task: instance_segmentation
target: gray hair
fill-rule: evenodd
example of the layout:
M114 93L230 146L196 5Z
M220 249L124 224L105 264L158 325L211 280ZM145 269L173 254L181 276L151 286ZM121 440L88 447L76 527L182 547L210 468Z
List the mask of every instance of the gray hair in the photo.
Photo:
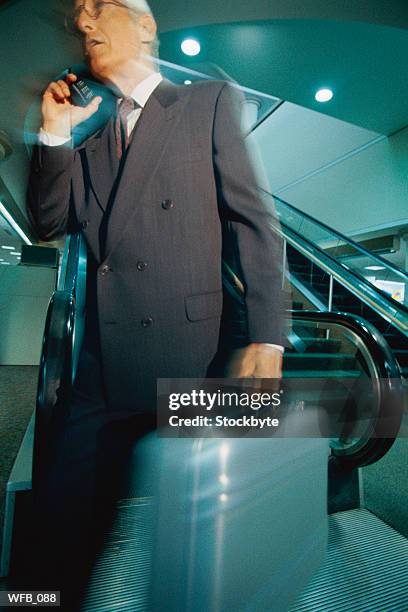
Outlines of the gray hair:
M130 8L142 14L148 14L152 15L152 12L150 7L146 1L147 0L124 0L123 4L125 4Z
M124 2L122 3L134 12L140 15L148 14L153 16L151 8L146 0L120 0ZM159 56L159 40L156 34L155 39L149 44L152 56L157 59Z

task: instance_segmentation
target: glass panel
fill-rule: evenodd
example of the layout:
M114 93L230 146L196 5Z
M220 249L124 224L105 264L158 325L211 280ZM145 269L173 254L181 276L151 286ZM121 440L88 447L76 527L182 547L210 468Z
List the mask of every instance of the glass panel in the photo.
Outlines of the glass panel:
M304 214L279 198L274 198L277 214L281 223L321 249L336 260L341 266L357 275L363 280L373 286L378 291L402 305L408 308L408 277L407 273L391 264L385 259L369 251L316 220Z

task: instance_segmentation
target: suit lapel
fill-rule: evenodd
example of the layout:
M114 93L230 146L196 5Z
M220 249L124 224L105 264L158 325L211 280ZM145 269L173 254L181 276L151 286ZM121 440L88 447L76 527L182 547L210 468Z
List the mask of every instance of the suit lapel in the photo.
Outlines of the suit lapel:
M129 224L131 217L138 212L138 204L141 200L144 190L152 179L158 167L172 132L181 115L181 110L186 101L183 97L179 97L177 87L165 78L157 87L149 98L137 122L127 153L117 190L114 204L111 211L107 230L106 249L106 257L118 243L124 230Z
M89 181L90 187L93 191L97 201L102 210L105 211L109 198L113 183L117 174L119 165L119 161L112 153L116 148L114 129L114 116L112 116L103 129L93 137L87 140L84 145L89 176L87 177Z

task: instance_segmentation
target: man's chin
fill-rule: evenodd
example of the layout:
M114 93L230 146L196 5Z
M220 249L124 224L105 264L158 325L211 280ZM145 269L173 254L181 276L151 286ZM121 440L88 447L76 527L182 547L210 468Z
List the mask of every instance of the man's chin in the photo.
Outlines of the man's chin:
M104 82L109 80L110 71L107 62L104 62L99 59L88 56L87 59L87 63L90 71L93 77L97 80Z

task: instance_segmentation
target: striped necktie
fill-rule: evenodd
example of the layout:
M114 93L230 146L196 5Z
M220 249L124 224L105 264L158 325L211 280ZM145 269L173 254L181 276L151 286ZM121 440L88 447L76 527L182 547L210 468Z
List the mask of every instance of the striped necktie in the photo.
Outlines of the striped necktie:
M130 97L124 97L118 105L115 124L116 148L117 156L119 160L129 145L129 139L127 122L129 114L135 109L136 103L134 99Z

